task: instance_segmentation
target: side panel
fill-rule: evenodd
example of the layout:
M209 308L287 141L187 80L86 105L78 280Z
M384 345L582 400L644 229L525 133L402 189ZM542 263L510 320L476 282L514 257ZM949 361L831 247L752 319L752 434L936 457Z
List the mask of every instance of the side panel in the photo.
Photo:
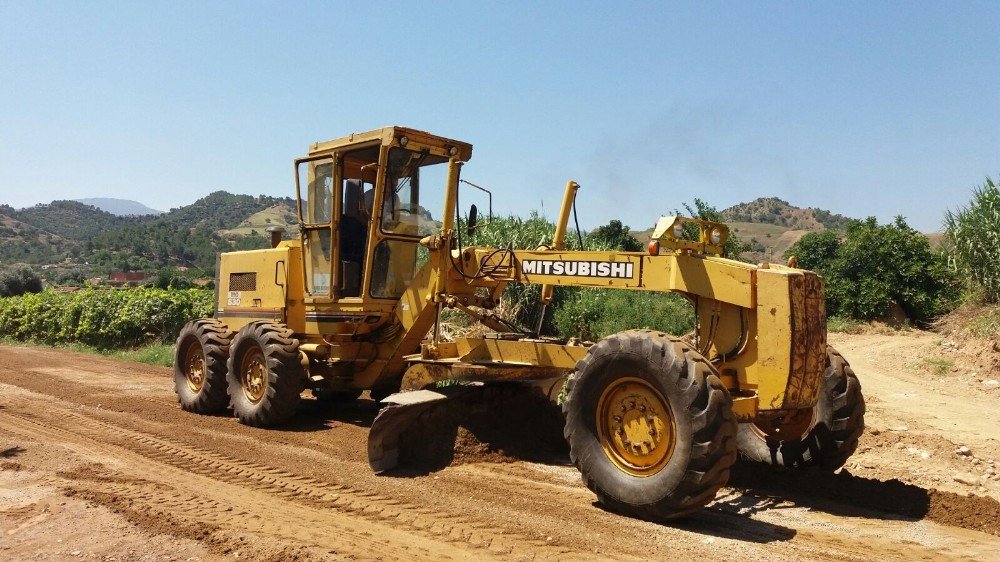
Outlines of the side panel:
M792 361L784 404L784 408L810 407L816 403L822 384L826 355L826 327L824 294L822 280L814 273L808 271L794 277L790 293L792 304Z
M747 322L748 340L745 351L731 361L720 365L721 372L731 368L738 374L740 389L754 390L758 393L760 410L784 410L814 406L821 385L826 351L826 338L822 283L813 272L783 269L759 269L756 273L756 305Z
M779 271L762 269L757 271L756 338L756 361L747 366L747 378L751 384L756 383L759 400L759 408L763 410L783 409L792 358L791 349L791 331L792 313L789 296L792 275Z
M270 249L240 252L223 253L220 259L217 310L216 316L221 319L234 331L255 320L267 320L281 322L286 321L286 292L294 275L300 268L291 269L290 247L279 247ZM301 288L301 276L296 282Z

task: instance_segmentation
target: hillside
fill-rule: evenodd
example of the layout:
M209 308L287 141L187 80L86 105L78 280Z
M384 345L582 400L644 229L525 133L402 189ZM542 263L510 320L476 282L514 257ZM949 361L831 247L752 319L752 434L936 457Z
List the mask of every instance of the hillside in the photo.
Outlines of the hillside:
M721 212L723 219L728 223L754 223L769 224L783 227L794 230L813 231L827 229L845 229L851 219L847 217L824 210L815 208L802 208L796 207L781 199L774 197L756 199L752 201L735 205L726 209Z
M768 261L773 262L779 262L784 261L784 253L805 234L823 229L819 228L814 230L794 229L767 223L739 222L728 222L731 231L743 241L751 245L751 250L745 254L746 259L756 262Z
M216 191L188 205L173 209L161 216L160 220L176 225L190 227L206 227L215 230L233 229L253 215L283 202L290 207L294 206L294 200L287 198L233 194L223 191Z
M125 270L149 270L178 266L209 270L214 269L216 254L225 251L261 248L268 244L263 230L270 224L279 224L294 233L296 219L291 199L266 196L239 195L218 191L187 205L159 215L120 216L78 201L55 201L19 210L0 204L0 268L17 262L38 265L67 264L53 270L56 275L64 269L85 275Z
M281 202L251 215L234 228L221 231L220 234L227 236L263 235L267 228L273 226L283 226L288 234L294 234L298 232L298 225L297 212L294 201L290 199Z
M64 239L56 235L42 231L29 224L20 221L1 211L10 211L10 207L0 207L0 267L18 263L46 263L60 260L65 256L79 250L78 244Z
M137 201L113 198L86 198L73 200L86 205L92 206L117 216L134 216L159 215L164 212L153 209Z
M732 206L720 212L721 218L730 228L732 233L742 241L750 244L751 250L743 254L742 258L752 262L762 262L767 261L780 262L784 261L784 253L805 234L828 229L844 229L853 219L818 208L801 208L775 197L757 199ZM649 240L652 229L631 233L645 245Z
M46 204L41 204L17 210L5 205L0 206L0 213L32 226L39 230L65 238L77 240L84 240L124 224L128 219L114 215L90 205L68 200L59 200Z

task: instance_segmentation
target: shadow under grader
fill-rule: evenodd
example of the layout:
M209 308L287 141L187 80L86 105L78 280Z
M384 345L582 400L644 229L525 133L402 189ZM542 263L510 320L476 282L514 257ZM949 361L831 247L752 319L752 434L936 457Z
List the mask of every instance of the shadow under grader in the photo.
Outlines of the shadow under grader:
M717 508L718 503L688 518L672 522L663 523L663 525L700 534L747 542L762 543L781 542L790 540L796 536L796 530L788 527L751 518L744 515Z
M741 492L740 498L731 504L731 508L747 514L782 508L782 504L793 503L795 507L802 507L834 515L893 520L919 520L928 515L931 504L931 494L927 489L893 479L885 481L857 476L844 469L835 474L819 471L781 468L740 460L732 471L728 486Z
M313 398L304 398L300 403L295 416L291 421L276 428L282 431L307 432L323 431L331 428L333 424L338 423L348 424L364 428L370 428L380 409L380 405L369 399L361 399L339 403L332 403L322 402Z

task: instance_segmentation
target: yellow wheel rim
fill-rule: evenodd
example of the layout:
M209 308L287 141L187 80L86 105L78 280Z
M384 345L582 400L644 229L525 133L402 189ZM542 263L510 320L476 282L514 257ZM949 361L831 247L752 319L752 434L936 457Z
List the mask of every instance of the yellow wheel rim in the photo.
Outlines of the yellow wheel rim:
M241 362L241 384L243 392L247 399L253 403L258 403L264 396L267 386L267 379L268 372L265 359L262 351L258 346L254 346L245 353Z
M603 392L598 402L596 423L601 444L606 455L622 471L634 476L645 477L658 473L671 458L675 441L676 429L670 405L659 391L643 379L628 377L614 380Z
M763 440L772 439L781 442L786 442L799 440L811 430L815 424L816 418L815 408L795 410L784 416L752 422L749 427L757 437Z
M190 390L196 393L200 391L204 385L206 369L204 355L200 342L196 340L188 347L186 352L183 365L186 382Z

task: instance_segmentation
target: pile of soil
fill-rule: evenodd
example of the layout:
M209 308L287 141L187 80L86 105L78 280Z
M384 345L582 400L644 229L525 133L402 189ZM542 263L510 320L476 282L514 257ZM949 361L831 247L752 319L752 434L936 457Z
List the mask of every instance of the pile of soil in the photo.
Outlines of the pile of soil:
M948 339L946 344L962 352L978 372L983 374L1000 372L1000 331L997 327L1000 323L1000 309L994 306L971 305L967 304L960 307L938 319L934 325L934 330Z
M494 448L490 443L481 441L476 435L464 427L458 427L454 443L452 464L456 465L489 462L487 463L506 463L515 462L517 458L507 454L502 450Z
M1000 536L1000 502L992 498L972 495L964 496L949 492L932 489L928 491L930 501L925 517L942 524L980 531L995 535Z

